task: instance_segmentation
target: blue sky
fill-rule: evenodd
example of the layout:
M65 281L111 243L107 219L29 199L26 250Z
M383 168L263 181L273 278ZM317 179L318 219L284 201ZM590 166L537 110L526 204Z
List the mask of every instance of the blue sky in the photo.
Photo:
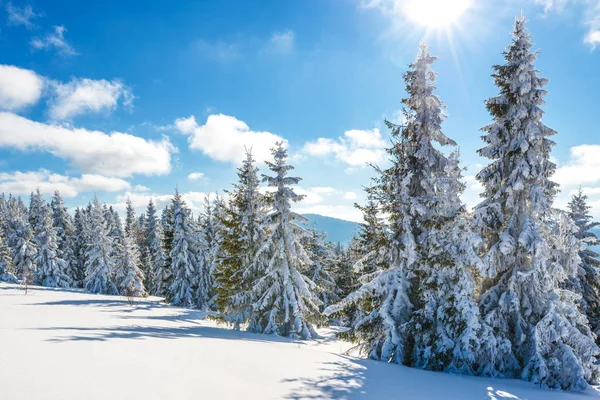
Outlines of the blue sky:
M274 140L285 139L298 175L304 178L298 190L308 196L297 210L354 220L361 218L351 204L364 200L362 188L374 174L365 162L385 163L382 149L389 138L382 119L397 119L404 94L402 74L416 54L419 41L424 37L437 57L438 93L447 106L446 134L459 142L468 188L463 199L470 205L476 204L478 187L472 178L485 162L474 153L481 145L479 128L491 121L482 100L498 93L490 76L492 64L501 63L514 17L524 11L537 48L541 50L536 66L549 80L545 123L559 132L553 156L560 167L555 178L564 188L556 203L562 207L573 190L582 185L591 198L594 214L600 217L600 142L597 114L599 85L600 4L599 0L457 1L425 0L352 0L172 2L6 1L0 1L0 191L24 195L39 187L46 195L59 188L71 207L86 204L96 191L101 200L122 209L128 195L140 211L152 196L163 206L177 186L197 213L205 194L229 189L245 146L251 147L262 165Z

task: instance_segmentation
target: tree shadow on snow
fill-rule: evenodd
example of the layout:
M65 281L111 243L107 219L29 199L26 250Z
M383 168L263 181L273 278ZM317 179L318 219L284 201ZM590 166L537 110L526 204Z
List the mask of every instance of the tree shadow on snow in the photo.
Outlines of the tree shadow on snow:
M472 399L491 400L523 400L536 398L553 399L597 398L592 392L562 392L541 389L531 383L515 380L493 379L428 371L371 360L357 359L352 357L336 355L339 359L338 361L323 363L319 370L320 376L316 378L293 378L282 381L293 388L285 398L293 400L310 399L331 399L354 400L418 399L439 400L455 399L468 400Z

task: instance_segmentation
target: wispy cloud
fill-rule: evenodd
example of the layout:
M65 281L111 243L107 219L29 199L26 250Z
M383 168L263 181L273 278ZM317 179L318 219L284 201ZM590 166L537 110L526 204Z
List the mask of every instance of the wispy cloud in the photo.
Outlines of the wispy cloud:
M34 12L33 8L29 5L27 5L22 8L15 6L10 2L6 4L5 8L8 15L8 24L14 26L21 25L30 30L35 28L35 19L43 15L42 14Z
M111 81L73 78L69 83L62 83L53 81L50 83L54 90L55 95L50 101L50 114L52 118L59 120L68 119L82 114L116 110L118 102L127 107L132 107L134 97L129 87L117 79Z
M534 2L542 7L545 14L553 13L560 14L569 8L570 10L574 9L581 19L587 30L584 36L583 41L594 49L600 44L600 1L596 0L534 0Z
M268 43L268 50L278 53L288 53L293 50L295 42L295 33L291 30L287 30L282 32L275 32L271 37Z
M220 62L228 62L236 59L241 56L240 47L238 43L221 41L214 42L210 42L202 39L198 39L192 44L193 50L199 54L204 58L211 59Z
M59 54L66 56L78 55L73 47L67 42L64 36L66 29L64 26L54 26L53 31L40 38L39 36L30 41L30 45L37 50L55 50Z
M188 180L193 181L195 181L200 180L204 178L204 173L200 172L193 172L188 175Z

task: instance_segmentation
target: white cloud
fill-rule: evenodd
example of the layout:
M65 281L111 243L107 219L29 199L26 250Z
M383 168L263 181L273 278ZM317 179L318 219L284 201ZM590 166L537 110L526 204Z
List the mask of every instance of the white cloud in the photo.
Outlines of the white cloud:
M295 33L291 30L287 30L283 32L277 32L272 35L269 42L269 50L279 53L288 53L293 49L295 40Z
M205 124L201 126L198 125L194 116L175 120L175 128L188 136L189 148L200 150L214 160L237 164L243 160L246 148L251 149L254 157L258 162L271 159L270 149L274 146L275 142L280 141L287 143L282 137L266 131L252 131L245 122L241 121L234 117L221 114L209 115Z
M596 183L600 182L600 145L589 145L585 144L570 148L570 158L565 165L558 167L555 175L552 179L563 186L583 185Z
M546 13L552 11L558 12L562 12L563 11L570 0L535 0L535 4L541 5Z
M344 199L349 200L353 200L357 199L358 196L357 195L355 192L346 192L344 195Z
M59 54L67 56L70 55L77 55L77 53L72 46L68 43L64 37L64 33L66 32L66 28L63 26L54 26L52 32L41 38L37 37L31 40L30 44L34 49L41 50L56 50Z
M137 185L132 189L136 192L147 192L151 189L143 185Z
M151 198L157 209L161 210L171 203L174 193L166 194L134 192L126 192L117 196L114 203L108 204L114 207L117 211L122 213L125 212L127 199L129 198L137 214L138 213L144 212ZM208 196L215 197L215 193L201 192L191 192L181 193L182 197L195 216L197 216L204 210L204 199Z
M371 130L350 130L345 132L343 137L337 139L323 138L319 138L313 142L307 142L304 146L303 153L313 156L324 157L329 155L333 155L339 160L353 167L365 166L368 163L375 163L385 161L385 153L384 148L386 144L381 135L380 130L376 128Z
M9 25L22 25L28 29L32 29L35 27L34 20L42 15L34 12L30 5L26 5L25 7L21 8L15 6L10 2L5 6L8 16L8 21Z
M200 172L193 172L188 175L188 180L193 181L200 180L204 178L204 173Z
M39 189L42 194L51 195L58 189L64 197L71 198L77 196L79 192L85 192L104 191L113 192L125 190L130 187L129 183L119 178L114 178L91 174L85 174L80 177L70 177L54 173L44 169L36 171L24 172L17 171L0 173L0 192L5 193L11 193L15 195L27 195L36 190Z
M69 83L50 82L56 94L50 103L50 115L54 118L60 120L67 119L81 114L114 110L117 106L118 102L126 106L132 106L133 97L130 89L119 80L95 80L84 78L83 79L73 78Z
M0 109L9 110L14 111L36 104L41 96L44 84L44 80L33 71L9 65L0 65Z
M36 122L8 112L0 112L0 147L12 148L24 151L45 151L68 161L85 173L89 173L120 177L127 177L134 174L155 175L161 175L168 174L171 169L171 153L177 151L166 138L159 142L148 140L125 133L113 132L109 134L99 131L92 131L81 128L73 128Z

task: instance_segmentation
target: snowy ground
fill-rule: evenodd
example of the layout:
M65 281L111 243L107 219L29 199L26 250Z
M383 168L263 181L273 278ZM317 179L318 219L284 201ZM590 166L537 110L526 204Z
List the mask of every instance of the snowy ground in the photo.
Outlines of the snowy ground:
M499 380L435 373L349 357L342 354L350 345L334 338L330 329L322 331L324 338L314 342L295 342L275 337L237 332L217 326L213 321L201 321L202 314L196 311L165 306L156 299L143 300L131 305L122 297L92 295L79 292L38 288L30 289L27 295L16 285L0 284L0 399L13 400L27 399L62 400L179 399L370 399L453 399L540 400L597 398L598 394L594 389L584 393L565 393L542 390L531 384L512 380Z

